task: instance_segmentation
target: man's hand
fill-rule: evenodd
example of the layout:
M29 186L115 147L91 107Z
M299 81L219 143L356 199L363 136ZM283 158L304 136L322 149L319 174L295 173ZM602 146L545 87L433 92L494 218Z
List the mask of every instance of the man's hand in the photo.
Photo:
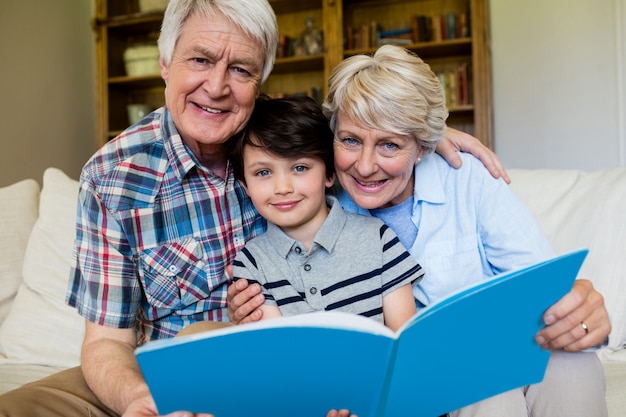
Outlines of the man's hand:
M510 179L496 154L484 145L476 138L468 134L452 128L447 127L445 140L439 142L435 151L440 155L452 166L456 168L460 167L462 163L461 159L458 154L459 151L470 153L476 157L482 162L493 177L498 178L502 177L506 183L510 183Z
M123 415L123 417L157 417L158 415L154 402L151 396L140 398L131 403L126 411ZM195 414L184 411L177 412L171 413L163 417L214 417L213 415L207 414Z
M157 417L158 415L153 401L151 397L146 397L144 398L138 399L132 403L122 417ZM161 417L215 417L210 414L194 414L190 412L182 411L177 411Z
M243 279L239 279L229 286L227 294L228 315L230 320L233 324L240 324L257 321L263 317L263 313L259 308L264 302L264 297L261 293L261 288L259 284L254 284L249 286L247 280Z
M546 327L537 333L536 340L543 348L551 350L561 349L573 352L584 350L601 344L605 341L611 330L611 326L602 295L594 289L593 285L589 280L580 279L575 281L572 290L547 310L543 317Z

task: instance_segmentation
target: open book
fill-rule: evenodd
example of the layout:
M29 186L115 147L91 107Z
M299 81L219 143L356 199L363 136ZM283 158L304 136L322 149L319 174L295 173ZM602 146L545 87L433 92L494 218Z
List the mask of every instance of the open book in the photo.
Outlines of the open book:
M535 343L534 336L542 327L542 316L545 310L570 290L588 250L583 249L513 272L507 273L458 292L422 310L395 333L383 325L370 319L346 313L319 312L264 321L149 343L135 350L137 359L161 414L179 410L210 413L218 417L242 416L269 417L293 416L306 417L323 417L331 409L346 408L360 417L391 416L435 417L510 389L542 381L550 354Z

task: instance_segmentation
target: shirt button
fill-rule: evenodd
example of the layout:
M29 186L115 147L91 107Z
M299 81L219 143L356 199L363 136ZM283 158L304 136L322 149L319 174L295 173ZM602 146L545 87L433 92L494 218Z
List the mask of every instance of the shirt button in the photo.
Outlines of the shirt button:
M311 266L309 264L305 264L304 266L304 270L306 271L310 271L311 270Z
M296 253L299 254L303 251L302 250L300 247L296 247L295 250Z
M169 266L169 270L170 272L175 274L179 272L178 268L174 265L170 265L172 266Z
M313 295L317 293L317 289L315 287L311 287L313 288L309 288L311 289L309 290L312 295L313 293Z

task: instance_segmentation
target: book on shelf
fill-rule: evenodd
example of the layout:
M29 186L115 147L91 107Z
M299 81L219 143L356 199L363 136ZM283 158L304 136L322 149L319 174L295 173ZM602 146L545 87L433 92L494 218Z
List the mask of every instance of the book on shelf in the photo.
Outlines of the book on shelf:
M378 42L378 46L389 45L403 46L407 46L413 44L413 43L412 39L403 38L387 37L385 38L381 38Z
M458 87L458 95L459 105L465 106L471 103L469 95L469 91L468 66L468 62L463 62L458 65L457 69Z
M438 41L463 37L469 37L469 25L467 13L449 12L444 14L424 15L410 15L410 25L406 27L388 29L383 27L379 22L375 21L353 25L346 25L344 37L344 46L346 50L357 49L365 49L387 44L406 45L414 43Z
M412 31L410 27L406 27L408 28L404 28L389 30L381 30L377 33L376 40L376 46L388 45L395 45L404 46L414 44L413 40Z
M338 312L318 312L269 320L148 343L136 349L136 357L161 415L180 410L211 413L218 417L253 415L261 417L291 416L322 417L331 409L345 408L362 417L417 415L421 417L435 417L502 392L542 380L550 353L537 345L533 337L543 326L542 316L545 310L569 291L587 253L585 248L519 270L502 274L457 292L421 310L395 333L379 322L361 316Z
M441 41L443 39L442 30L443 25L442 24L441 19L441 15L433 15L431 19L432 23L432 39L430 40L437 42Z
M423 15L415 15L411 16L411 27L413 40L415 43L448 40L462 38L467 38L470 36L469 27L469 20L466 12L448 12L443 14Z
M452 110L459 107L467 106L472 104L470 66L467 60L453 64L449 64L442 68L433 68L433 71L438 75L440 83L444 92L447 107Z
M456 39L457 37L457 14L453 12L448 12L445 17L446 19L446 23L445 27L446 31L446 39Z
M278 59L282 58L286 58L295 56L296 48L298 39L284 34L279 35L279 43L277 48L276 57Z
M382 30L382 28L379 23L375 21L372 21L368 23L363 23L355 27L350 25L346 26L345 41L345 48L349 50L352 49L364 49L377 46Z
M353 26L351 25L347 25L345 29L344 40L344 47L346 50L350 50L355 48L355 31Z

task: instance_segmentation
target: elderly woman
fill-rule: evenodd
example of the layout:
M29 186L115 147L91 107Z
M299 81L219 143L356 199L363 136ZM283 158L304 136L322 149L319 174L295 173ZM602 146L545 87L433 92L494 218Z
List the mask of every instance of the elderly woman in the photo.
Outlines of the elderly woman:
M502 180L494 179L479 161L470 156L462 155L463 163L460 169L454 169L432 150L446 135L447 110L439 79L419 57L399 47L384 46L372 56L360 55L348 58L336 67L329 81L329 92L324 107L335 135L335 162L337 175L343 189L338 197L346 210L381 218L397 233L401 241L426 269L426 278L412 288L419 308L434 302L459 288L502 272L527 266L554 256L554 252L532 216ZM603 342L610 332L610 325L602 297L587 280L577 280L570 293L548 309L544 317L546 327L536 335L536 342L552 352L546 375L542 383L510 391L454 412L453 416L602 416L607 414L604 398L604 375L597 356L592 352L580 352ZM234 319L251 311L260 297L248 299L251 289L235 294L239 287L229 292L229 315ZM257 311L245 320L256 319Z

